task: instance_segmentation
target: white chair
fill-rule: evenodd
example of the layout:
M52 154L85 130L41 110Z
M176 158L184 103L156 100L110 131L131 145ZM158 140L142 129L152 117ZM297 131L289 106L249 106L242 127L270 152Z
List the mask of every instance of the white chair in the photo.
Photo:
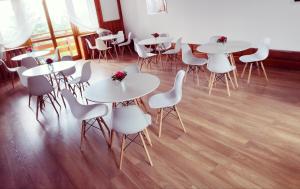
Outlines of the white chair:
M32 68L38 66L38 63L35 58L31 57L25 57L27 58L23 58L21 61L21 66L28 68Z
M164 93L160 93L152 96L149 99L149 104L150 108L159 109L158 113L157 114L156 123L157 123L159 115L160 115L160 120L158 136L161 137L162 128L163 114L164 109L168 109L169 110L166 115L168 115L172 112L175 111L179 119L179 120L184 132L186 132L186 130L182 121L180 114L178 110L177 105L181 100L182 98L182 94L183 80L185 76L185 71L181 70L177 72L177 73L174 84L171 90L168 91Z
M54 52L54 56L53 60L54 62L58 62L60 59L60 54L59 49L60 48L56 47Z
M125 41L124 33L123 31L119 31L118 30L117 37L113 42L112 40L111 45L113 45L117 58L118 58L118 48L116 48L120 46L117 46Z
M20 81L22 85L22 86L27 88L28 86L28 77L24 76L23 75L22 73L28 69L24 67L18 67L17 72L20 79Z
M108 30L109 29L98 28L96 31L96 33L100 36L98 37L106 36L112 34L112 31Z
M178 53L180 52L182 43L181 40L182 42L182 38L178 38L180 39L177 39L176 44L174 49L170 49L162 53L164 55L166 55L166 61L167 63L169 59L171 62L172 63L177 61L178 59ZM177 69L177 63L176 65L176 71ZM172 67L172 64L171 65Z
M85 62L83 66L81 71L81 75L79 77L75 78L67 83L69 87L72 91L75 96L76 94L76 88L78 88L80 92L82 98L82 91L84 90L85 86L85 84L90 85L89 82L89 81L91 77L91 62Z
M139 57L138 60L138 64L140 64L140 69L141 71L144 64L150 65L150 69L151 68L151 64L153 60L154 57L156 57L156 54L152 53L148 53L143 50L143 49L139 44L135 43L135 48Z
M192 71L196 74L197 78L197 83L199 86L199 78L200 68L205 74L204 65L206 65L208 60L205 58L199 58L194 56L190 47L188 44L182 44L182 59L183 63L187 65L186 73L187 74ZM187 76L186 74L185 80L186 81Z
M85 39L86 43L87 43L88 47L92 52L92 59L96 58L95 57L95 50L97 50L96 44L94 47L88 39Z
M269 48L271 40L270 38L266 38L257 46L257 50L254 54L246 55L242 56L239 58L242 63L245 63L242 74L241 73L241 78L243 78L245 71L249 63L250 65L247 82L249 85L250 81L253 63L257 63L256 64L258 71L259 75L260 73L260 66L262 70L265 78L268 83L268 79L266 71L263 64L263 61L267 59L269 55Z
M53 102L53 100L60 106L60 105L53 94L51 93L55 91L54 90L53 86L50 84L46 77L42 76L36 76L32 77L29 77L28 80L28 84L29 96L37 96L36 107L36 118L38 121L38 116L39 108L41 112L45 106L45 100L49 99L52 105L58 116L59 116L59 114ZM49 98L45 98L46 95Z
M0 60L0 65L4 65L5 69L9 72L9 74L13 88L14 88L14 76L16 72L17 74L17 70L21 67L16 67L12 68L8 67L5 62L1 59Z
M235 72L236 67L233 65L231 65L229 61L227 56L223 54L218 55L214 54L216 55L208 55L209 58L207 68L211 73L210 75L209 84L208 89L209 87L209 94L210 96L214 85L217 81L223 81L223 78L225 78L225 80L228 96L230 96L230 90L228 82L229 79L231 83L234 90L237 86L237 81L236 77ZM230 75L230 72L233 72L234 77L236 86L234 84L232 79Z
M107 115L108 111L108 109L107 105L103 104L81 105L76 99L69 90L65 89L64 88L61 92L62 96L66 99L68 103L72 113L75 118L81 121L81 134L80 149L82 149L82 144L83 138L84 138L87 131L92 127L101 130L102 133L109 147L110 145L109 140L108 138L110 134L110 130L103 118L103 116ZM90 124L90 120L96 120L99 126L99 128L92 124ZM108 132L107 137L104 128L106 129L106 132Z
M153 166L153 164L143 137L143 131L146 136L148 140L150 139L147 131L147 127L152 124L151 123L151 116L147 114L144 114L140 108L136 105L130 105L132 106L127 106L119 108L113 108L112 111L112 121L111 140L110 144L111 148L113 144L114 132L121 134L122 134L122 138L121 147L120 158L119 169L122 169L124 154L126 148L139 136L149 161L150 165ZM137 135L136 137L132 138L129 137L129 135ZM127 139L131 142L127 144L126 146L126 141Z
M118 44L118 46L121 50L122 56L124 55L125 47L127 47L127 48L131 54L132 56L132 51L130 47L130 46L132 39L132 33L130 32L128 33L128 37L127 41L122 43Z
M151 48L145 47L144 45L140 45L140 46L143 50L143 51L147 53L150 53L154 50ZM139 40L140 39L134 38L133 37L134 44L137 44L138 44ZM135 45L134 45L134 49L136 53L137 51Z
M59 72L59 75L63 76L60 78L64 81L65 87L67 87L69 79L72 79L72 75L76 72L76 68L75 67L71 67L73 68L70 68L66 70ZM64 56L60 59L63 61L73 61L73 60L72 56L66 55L68 56Z
M127 66L124 68L124 71L128 74L133 74L140 73L140 70L138 64L131 64Z
M165 51L171 48L172 46L171 42L169 42L160 44L156 47L156 51ZM158 36L160 37L169 37L169 35L165 33L163 33Z
M104 41L99 38L97 38L96 41L96 47L99 52L99 63L100 61L101 56L105 58L107 62L108 58L107 57L107 53L109 53L112 58L113 58L113 57L110 51L111 49L111 47L107 47L107 46L104 42ZM102 56L102 51L105 54L103 55Z

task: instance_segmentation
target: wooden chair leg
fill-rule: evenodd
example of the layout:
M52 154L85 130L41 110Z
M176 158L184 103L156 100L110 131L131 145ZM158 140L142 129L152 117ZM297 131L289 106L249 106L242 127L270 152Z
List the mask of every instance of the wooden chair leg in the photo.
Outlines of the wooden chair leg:
M235 88L235 86L232 80L230 73L228 72L227 74L233 88L234 90Z
M242 79L244 76L245 71L248 65L248 63L245 63L241 76Z
M267 74L262 61L260 62L261 66L262 69L267 82L269 81L267 75Z
M184 125L180 114L176 105L175 104L174 108L176 112L179 119L181 125L183 129L184 133L186 133L186 130Z
M247 83L249 84L250 82L251 77L252 67L253 63L250 63L250 67L249 70Z
M114 135L114 130L111 130L110 137L110 148L112 148Z
M121 171L122 167L123 159L124 155L124 151L126 139L126 135L123 135L122 140L121 148L120 159L119 168Z
M29 94L28 99L28 104L29 108L31 104L31 96L32 98L31 94Z
M195 69L197 81L197 85L199 86L200 85L199 74L200 70L198 66L196 66Z
M144 132L145 135L150 146L152 146L152 142L149 134L147 128L145 128L143 132Z
M159 132L158 137L161 137L162 128L163 114L163 108L161 108L160 111L160 119Z
M83 119L81 126L81 135L80 146L80 150L82 150L82 144L85 133L85 122Z
M237 76L237 70L236 72L237 68L234 69L236 70L233 70L234 81L237 89L239 86L238 87Z
M230 96L230 91L228 81L227 74L223 74L225 75L225 79L226 85L228 96Z
M210 87L212 79L212 75L213 75L211 71L208 83L208 89L210 89Z
M257 70L259 77L261 74L260 70L259 66L260 66L258 61L257 63L256 61Z
M150 156L146 145L142 135L140 131L139 134L139 135L143 144L144 149L148 158L150 165L153 166L153 164Z
M58 116L59 118L59 114L58 111L55 106L55 104L54 104L52 99L50 95L48 93L47 95L52 105Z
M185 78L184 77L184 82L186 82L187 77L190 67L188 64L186 71Z
M213 73L212 74L212 78L209 90L209 96L210 96L212 91L215 80L215 75L217 74Z
M36 120L38 120L38 114L39 110L40 98L42 97L38 96L37 95L36 108Z
M160 109L157 111L155 124L157 124L159 119L160 111L162 109Z
M100 120L99 118L96 118L96 122L97 120L99 127L100 125L100 129L106 142L108 146L109 147L110 147L110 143L109 139L106 135Z

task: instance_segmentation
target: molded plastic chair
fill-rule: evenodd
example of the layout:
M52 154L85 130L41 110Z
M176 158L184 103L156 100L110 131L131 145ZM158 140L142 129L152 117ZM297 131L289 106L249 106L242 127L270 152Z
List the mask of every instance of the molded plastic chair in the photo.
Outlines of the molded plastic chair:
M172 63L176 61L178 61L178 53L180 52L182 43L181 40L182 42L182 38L178 38L180 39L177 39L176 44L174 49L170 49L162 53L164 55L166 55L166 61L167 63L169 59L171 62ZM176 71L177 69L177 63L176 65Z
M224 76L225 80L228 96L230 96L230 91L229 87L228 82L229 79L231 83L233 88L235 89L237 86L237 81L235 73L236 67L230 64L230 63L227 56L223 54L219 55L212 55L214 56L208 55L209 59L208 63L207 68L211 73L209 81L209 95L210 95L214 85L216 82L223 79ZM230 75L230 72L233 72L234 77L236 86L234 84L232 79Z
M132 33L130 32L128 33L128 37L127 41L122 43L118 44L118 47L121 48L122 56L124 55L125 47L127 47L127 48L132 55L132 51L130 47L131 42L132 38Z
M131 64L127 66L124 68L124 71L128 72L126 73L129 74L133 74L140 73L140 71L138 65L139 64Z
M266 38L257 46L257 50L254 54L246 55L242 56L239 58L241 62L245 63L242 74L241 73L241 78L243 78L245 71L249 63L250 65L247 82L249 85L251 76L252 68L253 63L256 63L259 75L260 73L260 66L262 70L266 80L268 83L268 79L265 68L264 69L263 61L267 59L269 55L269 48L271 40L270 38Z
M118 31L117 36L118 36L115 41L114 41L110 44L117 45L123 43L125 41L124 32L122 31Z
M140 46L143 50L143 51L147 53L150 53L154 50L151 48L145 47L144 45L140 45ZM135 44L138 44L139 40L137 38L133 38L134 44L134 50L137 52Z
M90 127L95 127L101 131L109 147L109 140L110 130L103 118L103 116L107 115L108 111L108 109L107 105L103 104L81 105L76 99L69 90L65 89L64 88L61 92L62 96L66 99L70 107L72 113L74 117L82 122L81 127L81 134L80 149L81 149L83 138L84 138L86 133ZM90 125L89 120L93 120L91 119L95 119L99 125L99 128L93 125ZM107 130L108 134L107 133L108 136L106 136L104 129L104 128Z
M12 68L8 67L5 62L1 59L0 60L0 65L4 65L5 69L11 74L9 74L13 88L14 88L14 76L16 72L17 74L17 70L21 67L16 67Z
M104 41L99 38L97 38L96 41L96 47L99 52L99 61L100 63L100 58L103 57L107 60L106 61L108 60L107 56L107 52L109 53L112 58L113 58L113 57L110 51L111 49L111 47L107 47L107 46L104 42ZM102 56L102 51L105 54L103 55Z
M156 47L156 51L165 51L171 48L172 47L172 43L171 42L167 42L167 43L160 44ZM165 33L163 33L158 36L160 37L169 37L169 35Z
M201 68L204 73L204 65L208 63L206 62L209 61L205 58L198 58L194 56L190 47L188 44L182 44L182 59L183 63L187 65L186 73L189 73L190 71L194 71L192 72L196 73L197 79L198 86L199 84L199 73ZM187 77L187 75L185 78L185 82Z
M86 43L87 43L88 47L92 52L92 59L96 58L95 57L95 50L97 50L96 44L94 47L88 39L85 39Z
M140 62L140 69L141 71L144 64L150 65L150 69L151 68L151 64L153 60L153 58L157 55L153 53L148 53L144 51L140 44L135 43L134 45L139 57L138 60L138 65Z
M38 116L39 108L41 112L42 110L45 105L45 100L47 100L43 97L47 96L51 103L58 116L59 116L59 114L53 102L53 100L60 106L54 95L51 93L54 92L54 89L45 76L35 76L33 77L29 77L28 80L28 88L30 97L33 96L37 96L36 109L36 118L38 121Z
M160 93L152 96L149 99L149 105L150 107L155 109L159 109L158 113L157 114L156 122L157 122L159 114L160 114L160 120L158 136L161 137L162 128L163 114L163 110L165 109L169 109L169 112L165 115L169 115L170 112L175 111L179 119L179 120L184 132L186 133L186 129L185 128L178 110L177 105L181 100L182 98L182 94L183 80L185 76L185 70L181 70L177 72L177 73L174 84L171 90L168 91L164 93Z
M20 79L20 81L22 85L23 86L27 88L28 86L28 77L23 76L23 74L22 73L28 69L24 67L18 67L17 72Z
M123 160L125 148L127 148L130 143L126 145L126 139L129 139L129 141L133 141L137 138L132 139L128 136L130 135L137 134L140 138L149 161L150 165L153 166L152 160L151 159L146 145L142 134L144 132L148 140L150 139L147 131L147 127L152 124L151 123L151 116L147 114L144 114L141 109L137 106L135 105L130 105L132 106L127 106L119 108L113 108L112 111L112 120L111 141L110 146L112 147L114 135L114 132L118 132L118 133L122 134L121 150L120 157L119 169L122 169Z
M81 98L82 96L82 90L84 90L85 84L91 85L89 83L89 81L91 77L91 62L85 62L82 68L80 77L74 79L68 82L68 85L69 87L72 91L74 95L76 95L76 91L75 93L76 87L80 90Z
M21 66L28 68L32 68L38 66L38 63L35 58L31 57L25 57L27 58L23 58L21 61Z

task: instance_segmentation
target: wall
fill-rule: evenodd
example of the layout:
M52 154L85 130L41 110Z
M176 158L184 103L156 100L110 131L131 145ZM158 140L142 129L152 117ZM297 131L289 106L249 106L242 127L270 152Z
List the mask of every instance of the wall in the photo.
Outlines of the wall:
M205 43L211 35L227 35L230 39L245 40L255 43L266 36L270 37L272 40L271 48L275 49L284 50L300 51L300 3L296 3L292 0L167 0L168 8L168 13L159 15L147 15L146 6L146 0L121 0L124 24L127 31L132 31L138 38L144 38L155 32L165 32L170 34L171 36L178 37L182 36L186 42L198 44Z

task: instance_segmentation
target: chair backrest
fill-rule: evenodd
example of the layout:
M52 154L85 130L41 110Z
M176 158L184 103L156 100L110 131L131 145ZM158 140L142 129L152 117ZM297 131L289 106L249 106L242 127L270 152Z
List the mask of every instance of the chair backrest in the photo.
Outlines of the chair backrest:
M212 56L213 55L208 54L208 60L207 69L212 72L217 73L226 73L233 70L233 67L229 61L228 57L222 54L220 55L216 55L216 54Z
M85 39L85 40L88 45L89 49L92 49L92 45L90 41L87 39Z
M60 60L59 49L60 48L56 47L54 53L54 61L56 62Z
M147 56L147 54L142 47L142 46L137 43L134 44L135 48L135 49L139 57L144 58L148 57Z
M12 72L12 71L6 64L4 60L0 59L0 65L2 65L3 64L5 68L8 72Z
M177 39L175 47L175 49L174 49L176 53L179 53L181 49L182 42L182 38L178 38L180 39Z
M127 73L127 74L131 74L140 73L140 70L137 64L131 64L127 66L124 68L124 71L128 72Z
M27 68L23 67L19 67L17 70L18 75L20 79L21 84L25 87L28 87L28 78L22 75L23 72L27 70Z
M269 49L271 41L271 39L269 38L265 38L262 40L263 41L259 43L257 47L258 49L256 53L255 54L262 60L266 59L269 55Z
M116 43L121 43L125 41L124 32L122 31L118 31L117 36L118 36L116 40L118 42Z
M91 62L86 62L85 64L84 62L81 72L81 76L80 81L81 83L88 82L90 80L91 76Z
M97 38L96 41L96 48L99 50L107 50L108 48L104 41L99 38Z
M185 71L183 70L179 70L176 75L173 87L170 91L171 96L176 99L175 102L176 104L180 102L182 98L182 94L183 82L185 75Z
M25 57L27 58L23 58L21 61L21 66L28 68L32 68L38 66L38 64L35 58L31 57Z
M65 98L69 105L72 113L74 117L78 118L80 117L83 110L81 109L83 109L83 105L79 103L72 93L68 90L67 89L63 89L60 91L62 96L64 97L62 98Z
M166 49L170 48L172 44L170 43L172 42L166 42L168 43L164 43L159 45L161 48L165 48ZM161 33L160 35L159 33L159 37L169 37L169 34L165 33Z
M133 33L131 32L128 33L128 37L127 41L130 43L133 38Z
M33 95L34 96L39 96L47 94L53 91L54 90L52 86L49 81L48 81L46 77L42 76L35 76L33 77L29 77L28 80L28 84L29 94Z
M101 28L100 28L96 30L96 32L99 36L100 37L112 34L113 33L109 30Z
M191 59L193 59L194 56L190 47L188 44L182 44L182 59L183 63L188 64L190 63Z
M138 44L139 40L138 38L133 38L134 46L135 53L136 51L137 53L136 44Z
M74 67L72 67L68 69L60 72L63 76L67 77L70 76L76 72L76 68ZM73 60L72 56L68 55L64 56L60 59L63 61L73 61Z

